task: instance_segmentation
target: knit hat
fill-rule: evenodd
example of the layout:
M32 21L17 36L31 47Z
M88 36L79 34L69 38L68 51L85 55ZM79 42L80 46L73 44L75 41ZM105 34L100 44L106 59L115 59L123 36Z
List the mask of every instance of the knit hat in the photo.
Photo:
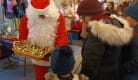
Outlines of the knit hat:
M102 6L102 4L97 0L83 0L80 4L78 8L77 13L81 16L92 16L97 14L103 11Z
M51 68L53 72L59 75L62 75L69 74L72 70L74 66L75 62L72 49L71 48L71 47L64 45L66 46L61 46L56 48L51 54Z
M43 9L47 7L50 3L50 0L31 0L31 5L35 8L39 9Z
M125 10L125 14L132 17L133 18L137 20L138 20L138 2L136 3L135 3L131 5Z

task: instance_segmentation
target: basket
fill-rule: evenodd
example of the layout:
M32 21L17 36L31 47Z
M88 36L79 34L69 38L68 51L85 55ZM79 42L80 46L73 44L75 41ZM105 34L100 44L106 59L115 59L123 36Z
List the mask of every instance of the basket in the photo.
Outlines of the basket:
M31 42L25 41L15 41L13 42L13 46L12 50L13 50L15 54L19 55L24 56L27 58L31 58L36 59L38 60L43 58L51 52L50 48L48 48L48 47L43 49L35 45L30 43Z

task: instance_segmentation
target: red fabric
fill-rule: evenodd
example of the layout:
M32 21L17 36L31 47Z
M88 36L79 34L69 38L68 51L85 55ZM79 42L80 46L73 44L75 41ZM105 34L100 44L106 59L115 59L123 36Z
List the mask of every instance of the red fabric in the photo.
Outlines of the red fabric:
M138 32L133 32L133 34L138 34ZM138 27L134 27L137 28L138 28Z
M133 32L133 34L138 34L138 32Z
M74 30L81 31L82 29L82 24L84 24L80 21L76 21L78 22L74 22L76 23L72 25L72 30Z
M2 55L2 51L0 49L0 58Z
M39 9L43 9L47 7L50 3L50 0L31 0L31 3L33 7Z
M57 33L56 32L57 36L55 44L56 48L58 46L64 45L67 45L68 43L68 36L67 38L68 35L65 27L65 23L63 15L61 14L58 20L59 24L58 26ZM22 18L21 23L19 29L19 40L27 40L28 33L27 22L28 20L26 15L25 14Z
M104 13L100 13L93 17L92 19L95 20L108 19L111 13L106 13L108 12Z
M42 58L42 60L47 61L49 61L49 58Z
M55 43L55 47L63 45L67 45L68 43L68 37L67 32L65 26L65 24L64 17L61 13L58 20L59 24L57 30L57 34L56 32L57 35ZM21 23L19 29L19 40L27 40L28 33L27 22L28 20L26 15L25 14L22 18ZM45 67L37 65L35 65L36 75L36 80L46 80L44 78L44 74L48 71L49 67L46 67L45 65ZM49 61L49 58L44 58L41 60L48 61Z
M84 0L78 0L78 3L82 2Z
M55 43L55 47L63 45L67 45L68 43L68 37L67 32L65 26L65 24L64 17L61 13L60 16L58 20L59 24L57 30L57 34L56 32L57 35ZM22 18L21 23L19 29L19 40L27 40L28 33L27 22L28 20L26 15L25 14ZM44 66L43 68L43 66L35 65L36 75L36 80L46 80L44 78L44 74L48 71L49 67ZM48 61L50 60L48 58L44 58L41 60Z
M56 32L57 35L55 44L56 48L57 46L66 45L68 44L68 36L65 26L64 16L60 13L60 16L58 20L59 24L57 30L57 34ZM21 23L19 29L19 40L27 40L28 33L27 22L28 20L26 15L25 14L22 18Z
M56 42L55 43L55 47L65 45L69 44L68 43L68 36L67 31L65 26L65 22L64 17L60 12L60 16L58 20L59 24L58 27L56 35L57 34Z
M28 34L27 22L28 20L26 15L24 15L21 20L20 26L19 29L19 40L27 40Z
M50 67L44 67L46 66L42 67L44 66L34 65L35 69L35 74L36 80L45 80L44 76L47 72L48 74L49 68Z

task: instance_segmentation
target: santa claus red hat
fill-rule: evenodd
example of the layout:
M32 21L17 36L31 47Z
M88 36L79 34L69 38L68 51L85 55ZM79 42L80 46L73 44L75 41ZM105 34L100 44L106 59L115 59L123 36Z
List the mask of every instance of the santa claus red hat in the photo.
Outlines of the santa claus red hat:
M47 7L50 3L50 0L31 0L31 4L34 8L39 9L43 9Z

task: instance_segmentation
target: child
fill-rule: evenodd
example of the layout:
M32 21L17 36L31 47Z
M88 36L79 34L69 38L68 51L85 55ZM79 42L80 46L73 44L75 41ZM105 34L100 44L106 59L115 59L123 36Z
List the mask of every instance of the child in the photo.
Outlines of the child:
M81 80L79 79L84 80L88 80L88 78L84 75L79 75L81 76L74 74L71 73L71 72L74 66L75 62L72 49L68 46L64 45L66 46L61 46L56 48L51 54L51 68L53 72L50 72L45 75L46 80Z
M132 28L128 25L127 21L110 13L105 12L103 11L101 3L97 0L83 0L78 7L78 11L77 9L78 15L83 17L83 22L89 26L90 28L85 40L84 41L81 54L82 56L82 68L81 73L82 73L88 76L90 80L118 80L120 79L119 70L119 59L121 52L121 46L128 43L130 41L133 34L132 33Z

